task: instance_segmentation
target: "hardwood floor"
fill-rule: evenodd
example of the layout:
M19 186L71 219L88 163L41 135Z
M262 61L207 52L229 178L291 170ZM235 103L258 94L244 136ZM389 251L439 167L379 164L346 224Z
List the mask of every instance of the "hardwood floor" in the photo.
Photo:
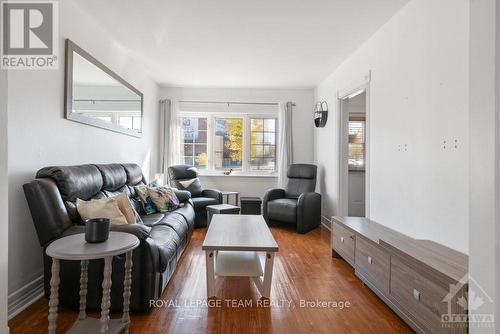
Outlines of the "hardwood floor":
M274 333L412 333L411 329L401 320L372 292L355 276L351 267L341 259L332 258L329 244L330 232L322 227L303 235L297 234L293 229L282 227L272 227L272 232L280 248L275 258L270 305L261 305L256 287L246 278L231 278L224 281L221 287L221 305L212 307L206 305L205 257L200 247L207 230L197 229L172 279L162 297L163 306L155 308L149 314L133 314L130 333ZM41 299L13 319L9 323L11 333L47 333L47 300ZM66 332L76 318L77 312L60 310L58 321L58 333ZM351 307L311 307L301 307L301 300L311 303L318 301L333 302L349 302Z

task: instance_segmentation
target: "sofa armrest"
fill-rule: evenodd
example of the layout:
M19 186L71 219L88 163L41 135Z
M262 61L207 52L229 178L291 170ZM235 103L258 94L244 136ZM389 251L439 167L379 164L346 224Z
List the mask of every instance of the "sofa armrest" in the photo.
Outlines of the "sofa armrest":
M297 233L305 233L315 228L320 225L321 221L321 196L319 193L311 192L303 193L299 196L297 206Z
M110 231L117 232L123 232L132 234L136 236L140 240L144 240L149 237L151 228L145 225L139 224L128 224L126 225L110 225ZM61 237L82 233L85 233L85 225L74 225L64 231L61 235Z
M267 223L269 224L269 222L267 214L267 208L268 202L277 199L286 197L285 196L285 190L283 189L270 189L266 191L266 192L263 199L263 216Z
M222 193L221 191L214 189L204 189L202 192L202 196L205 197L213 198L217 200L219 204L221 204L223 200Z
M189 201L190 198L191 200L191 194L189 191L183 190L179 190L175 188L172 188L180 203Z

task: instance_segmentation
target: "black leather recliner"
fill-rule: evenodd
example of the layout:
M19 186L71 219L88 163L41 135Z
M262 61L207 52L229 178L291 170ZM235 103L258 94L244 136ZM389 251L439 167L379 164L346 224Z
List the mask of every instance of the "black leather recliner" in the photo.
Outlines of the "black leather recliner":
M207 218L206 207L209 205L221 204L223 200L222 194L219 190L211 189L202 189L200 181L198 177L198 171L196 167L185 165L175 165L168 168L169 181L171 186L180 190L190 191L196 215L195 222L195 227L202 227L207 225Z
M317 166L308 164L293 164L288 167L287 173L288 181L285 189L271 189L266 192L263 202L263 215L267 223L280 222L291 223L296 224L297 233L305 233L319 226L321 222L321 195L315 192L317 172Z
M142 206L133 186L146 184L140 167L135 164L119 164L50 167L39 170L36 175L36 179L23 186L44 256L44 276L45 296L49 298L52 259L45 254L46 247L54 240L71 234L84 233L84 224L76 209L75 202L77 198L87 200L113 196L121 192L127 194L139 213L143 213ZM175 193L184 206L172 212L141 215L143 223L128 225L112 225L110 230L132 233L140 239L140 246L133 251L131 310L138 312L149 311L150 301L158 299L175 270L178 262L191 237L194 226L194 209L188 192L178 191ZM79 287L80 265L79 261L61 261L60 275L61 281L59 289L61 304L76 310L79 308ZM104 260L93 260L89 262L88 276L87 309L100 309ZM114 256L112 267L111 309L118 312L123 308L124 256Z

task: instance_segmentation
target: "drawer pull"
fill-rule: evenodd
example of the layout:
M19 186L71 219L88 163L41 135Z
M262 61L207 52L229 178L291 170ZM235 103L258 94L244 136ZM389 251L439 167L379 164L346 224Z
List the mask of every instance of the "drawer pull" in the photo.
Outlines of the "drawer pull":
M343 244L345 240L344 237L340 237L340 240Z
M350 239L354 240L354 235L350 235Z
M368 256L367 259L368 263L371 264L373 263L373 260L371 256Z
M420 292L418 290L414 289L413 290L413 296L415 300L420 301Z

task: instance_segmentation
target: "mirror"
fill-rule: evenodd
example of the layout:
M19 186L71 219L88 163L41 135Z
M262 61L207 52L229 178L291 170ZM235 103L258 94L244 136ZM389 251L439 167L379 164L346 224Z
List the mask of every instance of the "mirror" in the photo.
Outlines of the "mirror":
M90 125L133 136L140 137L142 133L143 115L143 94L67 38L66 43L65 94L65 115L67 119Z

